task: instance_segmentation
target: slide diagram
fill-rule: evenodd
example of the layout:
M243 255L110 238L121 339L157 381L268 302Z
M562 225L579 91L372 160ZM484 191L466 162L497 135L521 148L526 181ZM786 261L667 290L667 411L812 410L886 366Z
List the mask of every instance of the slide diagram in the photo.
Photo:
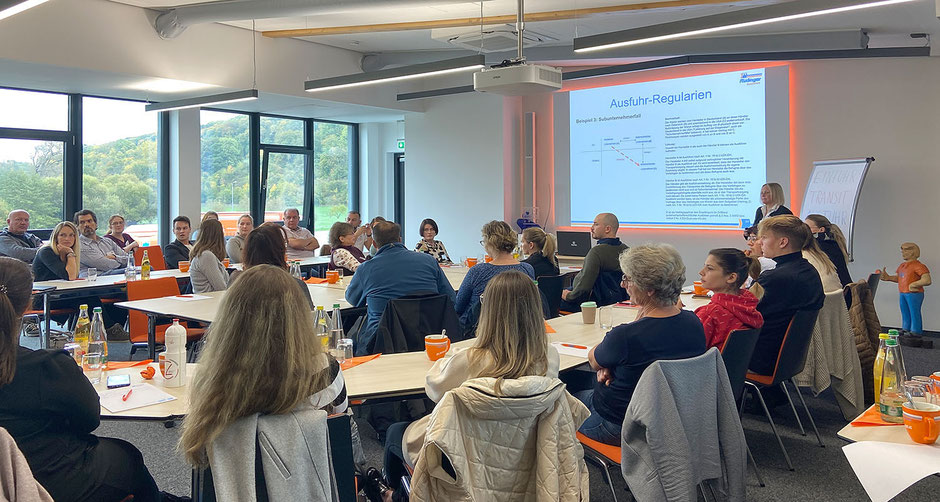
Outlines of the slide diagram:
M569 95L570 113L570 158L571 222L575 225L592 221L597 213L611 211L618 215L622 225L651 228L740 228L752 217L760 187L766 181L766 138L764 70L758 69L572 91Z

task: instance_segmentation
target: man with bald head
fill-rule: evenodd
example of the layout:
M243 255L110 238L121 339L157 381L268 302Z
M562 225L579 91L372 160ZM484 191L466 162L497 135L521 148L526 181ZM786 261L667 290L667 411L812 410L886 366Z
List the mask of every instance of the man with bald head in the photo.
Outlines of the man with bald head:
M41 239L32 234L28 233L30 215L27 211L17 209L10 212L6 221L8 226L2 231L0 231L0 256L12 257L31 264L42 244Z
M610 304L627 298L619 284L621 275L619 260L619 254L628 248L617 236L620 221L613 213L601 213L596 216L591 227L591 236L598 241L584 259L582 270L576 275L571 289L562 291L562 301L561 310L570 311L579 311L581 302L593 300L601 304Z

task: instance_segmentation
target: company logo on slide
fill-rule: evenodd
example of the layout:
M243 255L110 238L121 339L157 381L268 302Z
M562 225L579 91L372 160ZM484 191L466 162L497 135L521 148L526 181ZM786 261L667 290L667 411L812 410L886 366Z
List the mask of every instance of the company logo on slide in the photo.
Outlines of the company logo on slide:
M751 85L758 84L761 82L763 76L763 72L752 72L750 73L746 72L742 72L740 78L739 83L747 85Z

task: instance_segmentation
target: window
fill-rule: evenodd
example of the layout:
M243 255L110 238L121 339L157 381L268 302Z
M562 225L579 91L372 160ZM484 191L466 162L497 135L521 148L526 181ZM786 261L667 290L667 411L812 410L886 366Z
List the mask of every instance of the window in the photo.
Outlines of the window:
M306 154L300 153L272 152L265 152L267 163L267 187L265 203L265 221L274 221L282 219L283 210L290 207L299 209L301 221L307 217L304 205L305 166Z
M304 138L305 129L303 120L262 116L260 117L261 139L261 144L271 144L302 147L305 145Z
M141 243L157 244L158 207L157 112L145 112L144 103L111 99L82 97L83 127L82 183L83 207L95 211L98 217L99 235L107 232L108 218L114 214L124 215L126 224L125 231Z
M250 207L249 181L250 177L249 156L250 145L249 132L249 116L241 114L202 110L200 114L201 130L201 202L202 214L210 210L218 212L226 234L230 236L237 232L237 220L243 214L249 213Z
M314 199L315 232L327 231L335 221L345 221L349 208L350 195L349 175L353 168L350 141L353 125L315 122L314 127Z
M5 218L8 213L14 209L26 209L30 214L30 228L52 228L63 219L63 197L64 143L60 141L50 141L7 139L0 139L0 213Z
M64 131L68 130L68 96L64 94L37 92L8 89L0 89L0 127L15 128Z

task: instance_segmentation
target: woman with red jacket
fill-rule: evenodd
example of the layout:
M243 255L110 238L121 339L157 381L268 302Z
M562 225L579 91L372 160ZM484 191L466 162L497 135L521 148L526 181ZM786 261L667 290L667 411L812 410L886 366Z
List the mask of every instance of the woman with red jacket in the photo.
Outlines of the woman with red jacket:
M721 349L729 334L735 330L760 328L763 324L762 315L756 309L759 299L741 287L747 279L752 258L747 257L742 251L731 248L720 248L711 250L699 275L702 281L702 286L714 293L710 303L695 310L704 327L707 347L717 347Z

